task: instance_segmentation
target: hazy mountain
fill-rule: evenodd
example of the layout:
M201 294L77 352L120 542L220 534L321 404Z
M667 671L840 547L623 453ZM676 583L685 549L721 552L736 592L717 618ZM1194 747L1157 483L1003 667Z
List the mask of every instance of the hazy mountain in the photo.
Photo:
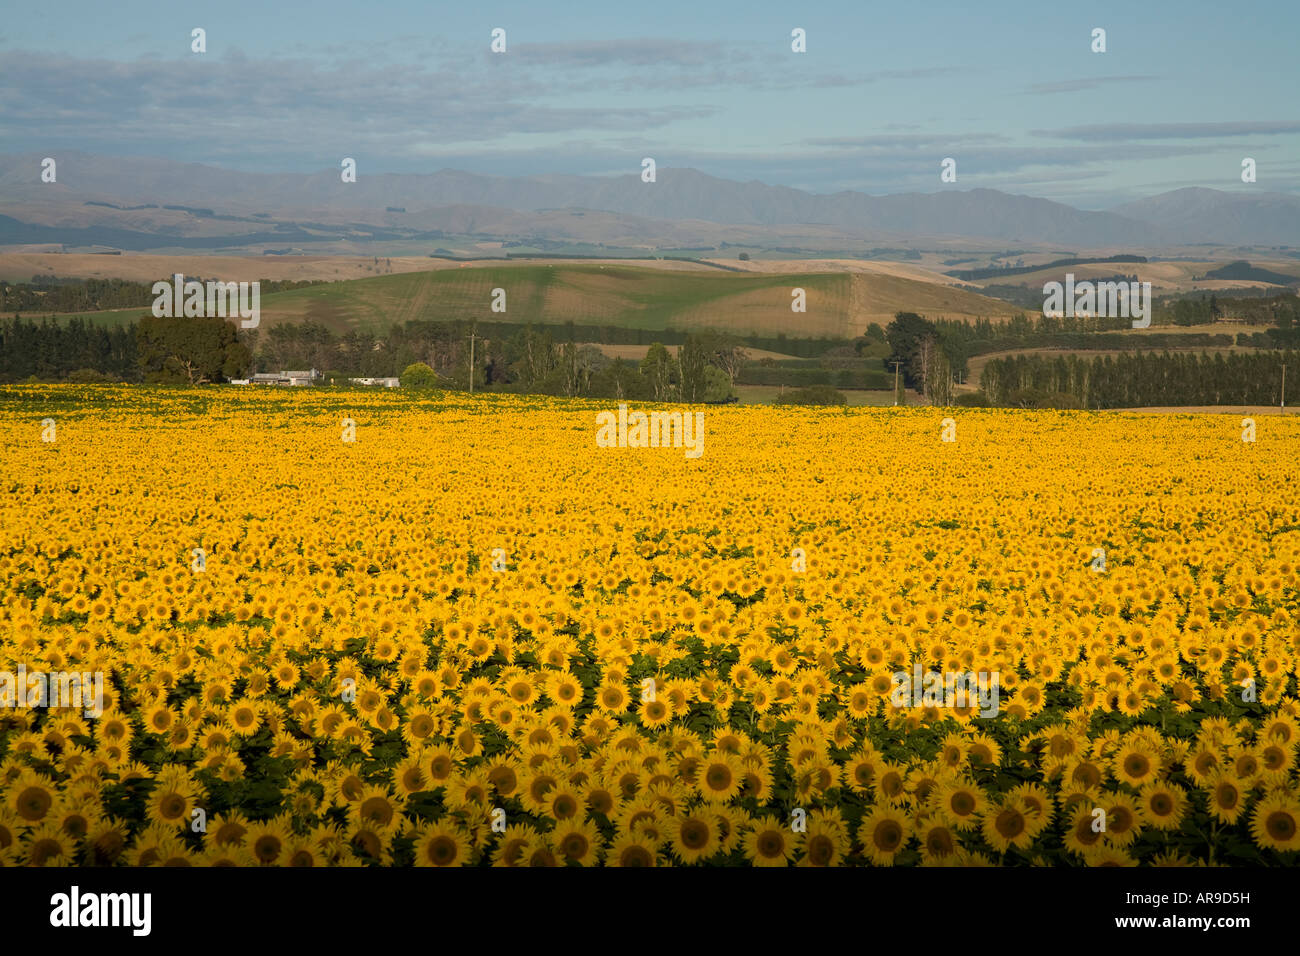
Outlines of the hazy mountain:
M1248 245L1300 245L1300 197L1274 192L1227 192L1205 188L1190 187L1171 191L1116 207L1112 212L1152 224L1179 235L1186 242L1216 242Z
M425 174L368 175L361 161L356 183L342 183L338 170L301 174L248 173L162 160L102 157L71 153L58 157L58 183L40 183L40 156L0 156L0 211L21 222L40 223L42 237L59 228L74 230L91 226L67 211L87 202L127 205L180 205L205 211L207 226L195 234L212 236L212 216L259 217L257 225L312 228L312 224L402 226L412 235L447 227L449 221L468 222L477 233L510 237L537 226L539 212L585 210L601 213L584 230L589 241L604 242L627 235L671 241L672 223L757 228L769 242L809 229L862 238L889 239L968 237L1013 242L1058 244L1068 248L1139 247L1206 242L1258 245L1300 244L1300 199L1272 192L1249 196L1206 189L1181 189L1103 212L1085 211L1049 200L985 189L875 196L854 192L817 195L785 187L715 178L692 169L659 169L656 183L643 183L638 173L615 177L554 176L498 177L448 170ZM158 219L153 228L166 235L186 235L187 223ZM149 232L151 210L136 210L129 228ZM37 216L42 205L62 210L58 220ZM240 227L217 231L255 236L267 230Z

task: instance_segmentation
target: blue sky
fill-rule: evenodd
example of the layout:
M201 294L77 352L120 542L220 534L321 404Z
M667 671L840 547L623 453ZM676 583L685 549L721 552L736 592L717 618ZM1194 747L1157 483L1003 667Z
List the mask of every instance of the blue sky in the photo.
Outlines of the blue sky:
M941 159L956 158L959 188L991 187L1097 208L1187 185L1300 193L1299 4L1292 2L1026 2L824 3L710 2L589 3L271 2L176 3L92 1L15 5L0 23L0 153L79 151L124 156L151 156L259 171L337 170L341 156L354 156L366 174L457 169L504 175L638 173L643 155L666 167L690 166L717 176L826 192L852 188L874 194L938 190ZM1241 159L1257 159L1258 184L1240 182ZM505 55L488 51L493 27L508 31ZM1107 53L1090 52L1092 28L1107 29ZM207 53L189 51L193 27L207 30ZM791 53L790 31L806 29L808 53Z

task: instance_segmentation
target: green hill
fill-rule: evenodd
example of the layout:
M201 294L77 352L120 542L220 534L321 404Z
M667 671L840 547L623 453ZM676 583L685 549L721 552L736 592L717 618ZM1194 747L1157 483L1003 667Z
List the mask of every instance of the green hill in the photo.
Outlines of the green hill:
M1001 316L1011 311L1009 306L962 289L896 276L838 272L806 273L740 273L705 270L567 262L554 264L482 265L346 280L262 296L261 327L287 322L315 321L340 334L352 329L378 331L410 320L564 324L629 328L649 330L707 328L750 334L796 338L851 338L862 333L871 322L887 323L895 311L912 310L939 317ZM129 309L87 315L97 323L128 322L147 310ZM506 291L506 313L491 312L493 289ZM806 312L792 312L792 289L805 289Z

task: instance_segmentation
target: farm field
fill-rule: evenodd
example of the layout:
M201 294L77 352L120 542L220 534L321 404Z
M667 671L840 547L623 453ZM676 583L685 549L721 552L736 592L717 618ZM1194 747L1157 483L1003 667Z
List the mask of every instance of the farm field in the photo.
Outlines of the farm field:
M4 386L0 400L0 671L104 673L100 711L18 706L0 710L0 862L91 865L428 865L1029 866L1295 865L1300 813L1300 498L1295 471L1300 419L1262 416L1251 444L1233 417L959 409L703 407L703 449L599 447L596 416L616 405L527 397L91 386ZM990 695L953 697L952 675L971 675ZM941 441L942 419L953 418L955 441Z
M724 331L805 337L851 338L863 333L873 321L885 326L900 309L919 309L936 318L1009 317L1019 311L1009 304L948 285L883 271L878 273L781 271L728 272L695 263L632 265L613 262L579 262L439 263L423 271L406 271L412 260L393 260L394 275L351 278L356 262L336 281L303 289L265 294L261 299L261 326L307 321L320 322L339 335L350 330L380 331L407 321L498 321L638 328L648 330L709 328ZM146 307L85 314L98 324L126 324L149 312ZM506 313L490 311L494 288L506 289ZM791 289L806 290L806 312L793 313ZM316 279L328 263L306 263L303 277ZM265 272L245 263L232 271L265 277ZM216 270L199 262L195 270L210 277ZM181 266L167 266L156 275L170 275Z
M1170 260L1141 263L1085 263L1047 268L1007 276L970 280L970 284L980 287L1004 283L1040 289L1046 282L1061 281L1068 271L1078 280L1107 280L1117 275L1137 275L1140 281L1151 282L1155 293L1180 293L1196 291L1228 291L1256 287L1274 287L1281 290L1284 286L1252 280L1221 280L1204 278L1205 274L1222 266L1223 262L1211 261ZM1251 260L1252 264L1286 276L1300 276L1300 266L1293 260L1263 260L1256 258Z

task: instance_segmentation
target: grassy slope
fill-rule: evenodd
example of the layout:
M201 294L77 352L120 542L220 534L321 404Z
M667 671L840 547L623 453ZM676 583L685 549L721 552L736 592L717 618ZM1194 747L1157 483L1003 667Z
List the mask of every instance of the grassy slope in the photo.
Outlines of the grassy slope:
M837 273L755 274L668 270L635 266L563 263L469 267L356 279L262 297L262 325L309 320L320 322L339 332L355 329L382 330L392 323L420 319L566 323L650 329L704 327L796 337L853 337L873 322L887 323L898 310L918 311L933 317L1004 316L1014 311L1010 306L958 289L896 276ZM129 322L148 310L130 309L92 314L97 323ZM505 288L508 308L505 314L490 312L493 288ZM791 312L791 289L806 290L807 312Z

